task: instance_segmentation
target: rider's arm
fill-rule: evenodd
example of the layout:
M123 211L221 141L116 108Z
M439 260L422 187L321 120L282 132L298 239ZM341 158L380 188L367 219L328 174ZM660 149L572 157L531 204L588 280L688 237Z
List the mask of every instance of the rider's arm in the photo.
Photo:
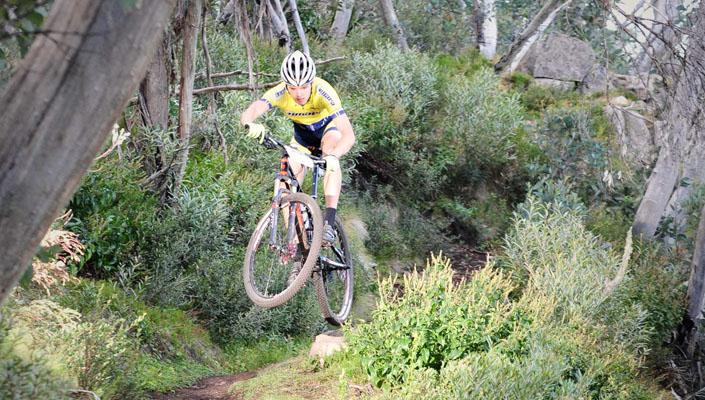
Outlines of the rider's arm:
M350 150L354 144L356 140L351 122L345 113L341 113L333 119L333 122L341 134L341 138L331 153L334 157L340 158Z
M270 107L268 103L260 99L252 103L241 115L241 124L244 126L249 123L253 121L265 112L269 110Z

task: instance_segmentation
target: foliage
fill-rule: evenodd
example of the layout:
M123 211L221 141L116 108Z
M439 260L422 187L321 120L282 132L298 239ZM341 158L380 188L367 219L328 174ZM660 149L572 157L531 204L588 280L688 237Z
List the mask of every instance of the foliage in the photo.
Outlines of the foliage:
M583 109L562 109L547 111L537 125L528 130L543 153L541 157L535 158L529 166L529 170L536 176L545 176L555 180L566 179L570 181L575 192L585 204L595 204L604 203L608 206L617 206L626 212L631 213L635 210L634 198L638 189L629 181L630 169L614 160L611 154L611 144L597 136L600 119L595 120L591 118L591 111Z
M649 351L648 335L662 318L649 318L647 309L656 306L656 301L640 302L645 299L626 298L620 294L610 296L603 285L616 274L620 264L618 256L602 246L598 238L586 229L583 222L584 210L558 200L576 198L554 189L554 200L545 202L532 195L519 207L503 253L499 259L500 271L491 265L476 273L470 281L454 286L450 266L434 259L424 274L405 277L403 284L385 281L380 284L380 302L372 323L349 332L351 351L375 384L388 385L389 398L519 398L654 398L656 394L641 376L642 356ZM619 286L617 290L635 294L637 290ZM463 338L459 344L448 345L457 338Z
M400 259L404 260L413 259L417 256L439 251L445 248L449 239L445 232L447 223L442 219L425 216L416 209L406 206L393 196L391 187L379 187L374 193L366 192L357 197L356 204L366 222L367 230L369 235L364 243L366 249L380 260Z
M445 0L435 1L410 0L402 2L395 2L396 11L409 45L417 47L420 51L431 52L439 52L453 54L468 48L475 41L468 38L474 38L472 27L470 12L464 12L458 9L458 2Z
M361 358L362 365L375 385L403 383L411 370L430 368L439 370L450 360L460 359L473 352L483 351L507 337L512 328L512 308L507 298L512 286L488 268L481 272L465 285L454 287L452 277L453 271L448 260L433 257L424 271L405 276L401 285L404 294L398 292L393 278L380 282L380 298L377 309L373 314L373 322L359 327L349 335L349 345Z
M509 94L499 91L499 78L486 68L482 68L468 79L463 79L447 83L443 91L443 109L439 114L438 123L445 127L441 141L454 150L452 158L454 160L449 175L456 186L473 185L484 181L490 176L491 171L500 170L517 156L514 145L521 139L516 134L523 116L523 111L516 94Z
M85 247L85 257L80 267L83 274L92 276L105 277L114 274L121 263L125 263L140 241L140 237L145 234L148 225L157 212L158 200L139 183L145 177L137 161L121 161L115 158L107 158L98 163L98 170L87 174L82 184L71 200L68 207L74 211L74 218L65 225L70 230L80 235L80 240Z
M35 400L51 398L60 400L69 399L68 390L71 386L71 382L54 371L44 356L46 349L40 348L33 350L25 350L19 349L24 338L11 331L16 322L5 306L0 312L0 398L11 400ZM14 303L11 298L8 303Z

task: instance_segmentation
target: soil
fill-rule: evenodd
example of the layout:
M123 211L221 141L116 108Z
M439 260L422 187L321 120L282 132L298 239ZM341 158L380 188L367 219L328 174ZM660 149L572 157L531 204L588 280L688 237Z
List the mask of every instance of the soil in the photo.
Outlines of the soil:
M238 396L229 394L228 390L233 383L250 379L256 377L260 371L266 370L292 362L291 359L286 361L270 365L260 370L244 372L230 375L218 375L203 378L193 385L189 387L177 389L174 393L167 393L155 396L152 400L239 400Z

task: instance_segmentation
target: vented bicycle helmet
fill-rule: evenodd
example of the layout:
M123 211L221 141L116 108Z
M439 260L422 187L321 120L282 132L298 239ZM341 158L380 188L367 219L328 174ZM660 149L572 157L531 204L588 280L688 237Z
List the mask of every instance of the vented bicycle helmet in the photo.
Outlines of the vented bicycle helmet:
M316 74L316 69L313 59L308 55L296 50L285 57L282 63L281 70L281 76L283 81L288 84L294 86L304 86L312 82Z

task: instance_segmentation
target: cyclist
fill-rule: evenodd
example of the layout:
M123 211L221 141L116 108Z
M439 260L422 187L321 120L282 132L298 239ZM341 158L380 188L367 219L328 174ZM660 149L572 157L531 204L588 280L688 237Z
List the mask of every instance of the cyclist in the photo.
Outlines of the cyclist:
M293 122L294 134L291 140L292 145L309 154L323 157L326 162L326 171L323 178L326 211L324 216L323 237L324 242L333 243L336 237L333 229L342 180L342 175L338 160L351 149L355 142L355 137L351 123L344 111L340 100L336 92L328 82L316 76L315 64L310 56L297 50L285 57L281 66L281 77L283 82L267 91L260 99L253 102L241 115L241 124L246 128L249 137L257 138L262 144L266 130L263 125L253 122L261 115L276 105ZM290 159L290 165L297 179L301 183L307 170L304 166Z

